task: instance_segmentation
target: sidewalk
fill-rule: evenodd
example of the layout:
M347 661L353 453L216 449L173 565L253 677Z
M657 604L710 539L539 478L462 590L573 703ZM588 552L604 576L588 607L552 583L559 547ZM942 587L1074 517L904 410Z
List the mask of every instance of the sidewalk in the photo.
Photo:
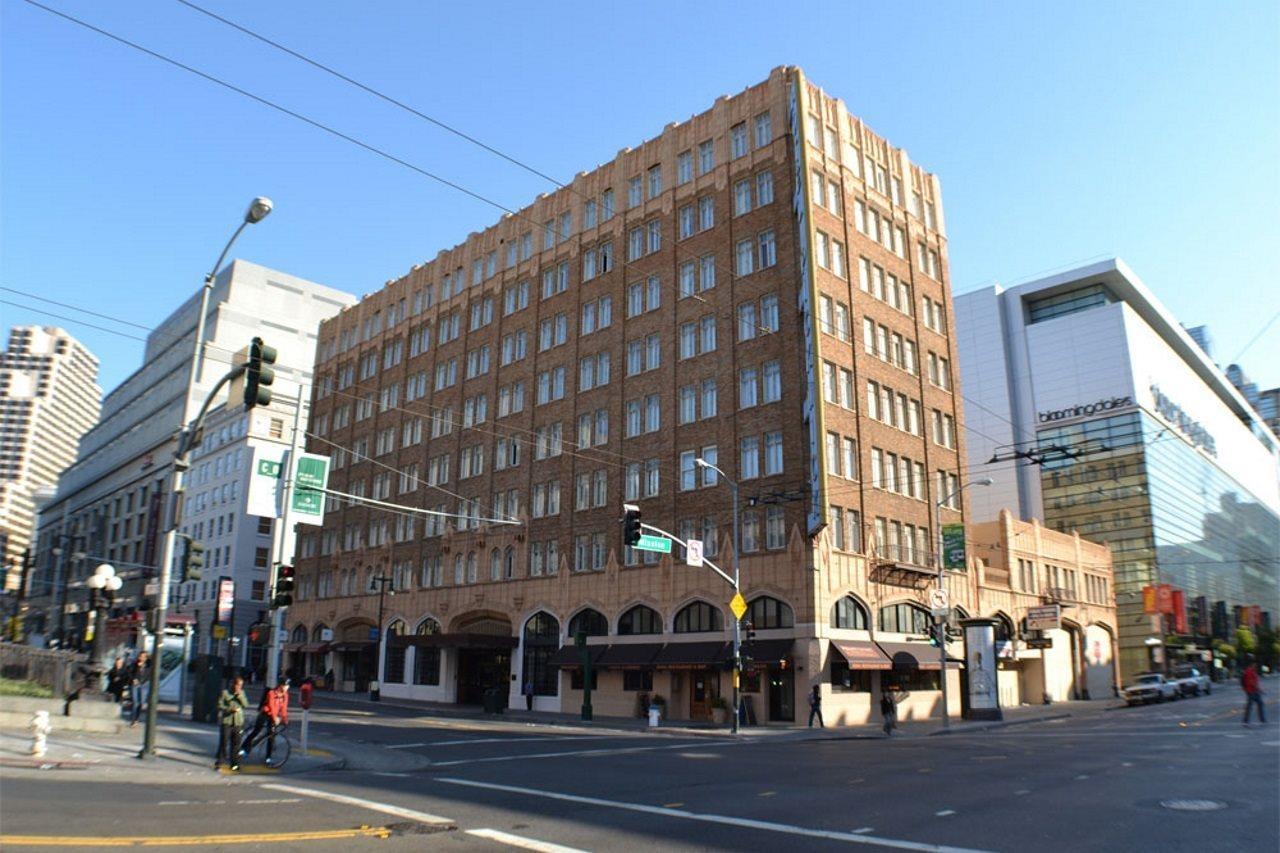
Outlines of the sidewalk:
M48 770L100 770L158 777L214 776L212 764L219 732L215 726L193 722L170 711L162 710L156 738L156 759L143 761L137 757L143 742L144 730L141 725L115 734L60 732L48 737L46 754L40 758L30 755L31 735L23 730L10 728L0 732L0 767ZM343 767L346 760L334 751L318 747L313 738L308 755L303 755L295 731L290 731L294 751L284 768L276 769L245 763L241 772L245 775L289 775Z
M643 732L670 736L724 738L734 737L728 725L678 721L650 728L646 720L638 718L604 717L585 722L577 714L506 708L501 715L487 714L473 707L395 698L373 703L365 694L316 693L316 710L334 710L340 705L367 711L389 708L415 711L423 715L445 719L479 721L496 725L507 724L594 731ZM1050 705L1022 706L1003 710L1004 719L1000 721L968 721L952 718L949 729L943 729L940 719L901 722L893 737L914 737L963 733L1046 721L1103 712L1116 703L1110 700L1060 702ZM863 725L830 725L824 729L811 729L801 724L771 724L741 727L738 737L751 739L867 738L884 736L879 721Z

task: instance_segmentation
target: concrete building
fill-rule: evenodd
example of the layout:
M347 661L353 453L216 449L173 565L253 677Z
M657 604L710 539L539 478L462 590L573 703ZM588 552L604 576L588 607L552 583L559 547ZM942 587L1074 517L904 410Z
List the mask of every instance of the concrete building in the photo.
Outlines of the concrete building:
M35 526L36 490L56 484L60 472L74 461L82 435L93 426L99 415L102 392L97 383L98 358L62 328L15 325L10 332L7 349L0 356L0 553L4 574L3 589L14 592L20 583L24 553L30 546Z
M295 401L278 392L271 405L245 412L238 400L220 407L208 416L204 442L193 454L187 485L182 531L207 547L201 580L177 584L170 604L175 613L192 615L198 652L217 654L264 672L266 634L255 643L249 637L251 626L265 623L269 615L268 590L274 518L251 515L246 505L248 485L255 451L289 448L292 438ZM233 582L231 613L218 615L219 586L225 580ZM212 627L216 620L226 629L226 637L215 637Z
M980 614L997 617L997 653L1000 659L998 681L1001 706L1090 698L1111 698L1118 683L1116 613L1110 548L1081 539L1078 533L1066 534L1046 528L1037 521L1020 521L1004 509L994 521L971 524L968 531L975 563L973 575ZM1029 610L1057 605L1061 614L1059 628L1032 629L1026 624Z
M964 415L951 381L955 352L940 184L791 66L632 149L426 262L321 327L310 450L334 454L330 488L357 497L333 503L322 530L300 536L297 603L288 611L290 667L334 675L339 689L362 690L380 676L382 694L473 703L491 686L519 705L526 682L539 709L577 710L583 678L572 637L584 630L597 672L596 713L631 715L653 694L663 696L672 719L710 718L729 697L730 587L713 573L669 556L622 547L620 504L639 504L646 522L705 543L707 556L728 568L733 550L730 489L694 459L712 460L741 485L741 574L754 632L744 689L758 720L796 720L813 685L823 692L828 721L859 723L874 717L882 688L908 689L903 717L938 714L941 663L925 639L935 540L934 504L960 486ZM970 579L958 571L946 583L970 614ZM362 495L445 515L386 512ZM944 525L965 519L962 497L940 510Z
M66 633L73 643L83 621L84 582L99 562L110 562L127 582L117 598L116 612L126 612L140 606L145 580L156 573L168 475L185 394L191 401L193 414L230 365L234 354L259 335L278 350L276 389L279 398L291 399L300 384L310 383L319 323L357 301L349 294L238 259L225 266L214 283L206 321L206 354L202 371L189 389L187 381L200 302L196 292L148 335L142 366L105 397L100 421L85 435L74 463L60 475L57 495L41 512L32 608L43 611L31 628L46 634ZM52 549L63 540L69 545L57 556Z
M972 475L988 474L996 481L992 489L974 491L974 518L995 519L1002 507L1015 508L1018 516L1043 518L1047 526L1111 545L1114 561L1122 671L1126 676L1151 666L1150 647L1175 632L1191 654L1206 650L1212 637L1228 639L1243 608L1257 607L1271 619L1280 608L1280 476L1276 438L1229 380L1123 261L1113 259L1008 288L992 286L956 298L963 381L974 429L967 451ZM1163 583L1180 590L1183 605L1165 619L1143 611L1142 588Z

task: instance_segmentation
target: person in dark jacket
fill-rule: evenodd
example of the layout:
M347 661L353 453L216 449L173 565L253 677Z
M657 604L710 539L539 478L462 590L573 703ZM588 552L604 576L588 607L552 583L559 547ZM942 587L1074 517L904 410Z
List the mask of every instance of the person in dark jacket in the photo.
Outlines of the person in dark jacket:
M128 685L128 670L122 657L116 657L112 667L107 676L107 691L114 699L117 704L122 702L124 693Z
M135 659L130 669L128 680L131 697L131 727L136 726L145 704L149 697L151 678L151 662L147 652L141 650Z
M820 690L820 686L815 684L812 689L808 699L810 710L808 725L811 728L816 715L819 728L825 727L821 707L822 700Z
M225 758L232 771L240 770L239 759L240 742L244 719L244 711L248 705L248 700L243 691L243 678L237 675L232 680L228 688L222 691L218 699L219 735L218 750L214 765L214 770L220 770Z
M896 728L896 705L889 691L884 690L880 702L880 708L883 720L883 729L887 737L890 736L894 728Z

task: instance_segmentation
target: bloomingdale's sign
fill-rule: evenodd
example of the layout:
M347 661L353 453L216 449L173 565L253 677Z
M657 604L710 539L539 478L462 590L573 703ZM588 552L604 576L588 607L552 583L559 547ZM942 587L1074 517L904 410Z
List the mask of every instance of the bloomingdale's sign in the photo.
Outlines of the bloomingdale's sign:
M1150 387L1156 411L1169 423L1181 432L1193 445L1201 448L1212 456L1217 456L1215 438L1198 422L1194 420L1178 405L1161 392L1157 385L1153 384Z
M1040 423L1048 423L1081 417L1086 417L1127 407L1134 405L1131 396L1117 396L1107 399L1100 399L1095 402L1057 410L1038 412L1038 419Z

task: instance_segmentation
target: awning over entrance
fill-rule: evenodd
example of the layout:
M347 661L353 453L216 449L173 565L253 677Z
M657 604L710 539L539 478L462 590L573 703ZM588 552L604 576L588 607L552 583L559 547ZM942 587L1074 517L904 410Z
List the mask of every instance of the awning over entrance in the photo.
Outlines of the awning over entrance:
M879 646L892 663L892 670L940 670L939 649L927 643L895 642L876 641ZM947 661L952 666L961 662L950 656Z
M664 647L662 643L635 643L633 644L616 644L607 646L597 662L598 667L606 668L646 667L652 665L658 654Z
M889 670L893 668L893 663L888 655L872 641L836 640L832 639L831 644L845 659L850 669L859 670Z
M770 639L743 641L742 646L743 655L750 658L758 665L765 665L778 662L791 657L794 640L790 638L783 638L779 639ZM730 645L730 657L732 653L732 646Z
M339 652L354 651L361 651L376 644L372 641L365 641L346 641L334 643L329 646L331 650Z
M552 665L563 667L582 667L582 651L574 644L569 644L560 648L548 661ZM607 646L600 644L588 644L586 648L592 664L595 665Z
M654 665L658 667L704 667L725 665L730 662L731 645L723 641L713 641L709 642L696 642L674 643L665 645L655 658Z
M483 649L514 649L518 644L517 637L488 634L462 633L439 633L426 635L411 635L404 638L407 644L422 647L441 647Z
M329 643L320 642L318 643L306 643L298 645L297 651L304 653L324 653L328 651L330 647Z

